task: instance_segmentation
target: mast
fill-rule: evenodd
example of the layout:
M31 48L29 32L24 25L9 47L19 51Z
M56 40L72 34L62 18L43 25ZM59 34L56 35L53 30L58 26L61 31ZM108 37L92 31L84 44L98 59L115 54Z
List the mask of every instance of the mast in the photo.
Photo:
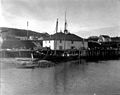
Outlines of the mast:
M28 34L28 30L29 22L27 20L27 41L29 39Z
M56 56L57 44L57 36L55 38L55 54ZM56 26L56 30L55 28L56 32L56 36L58 31L58 19L57 17Z
M56 28L56 34L58 31L58 19L57 17Z
M64 31L64 51L65 53L66 45L66 35L68 32L67 27L67 23L66 14L66 10L65 12L65 18Z
M66 14L66 10L65 12L65 22L64 29L64 33L67 33L68 32L67 27L67 23Z

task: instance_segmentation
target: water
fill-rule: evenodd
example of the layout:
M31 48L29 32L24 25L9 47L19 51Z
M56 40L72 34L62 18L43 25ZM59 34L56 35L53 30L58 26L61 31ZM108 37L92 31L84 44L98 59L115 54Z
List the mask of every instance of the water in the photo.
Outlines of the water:
M62 63L59 65L55 67L46 68L26 69L21 69L15 68L13 64L11 63L14 63L14 60L9 61L3 62L5 61L1 61L1 86L1 95L120 95L120 60L111 60L105 61L91 62L87 62L83 60L81 61L77 61Z

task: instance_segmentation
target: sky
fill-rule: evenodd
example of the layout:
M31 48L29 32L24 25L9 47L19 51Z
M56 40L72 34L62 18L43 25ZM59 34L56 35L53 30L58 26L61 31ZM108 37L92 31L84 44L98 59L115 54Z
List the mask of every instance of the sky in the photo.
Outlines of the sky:
M50 34L51 34L55 33L55 29L57 17L59 20L59 31L62 30L63 32L64 28L65 12L66 10L67 24L68 24L67 28L71 34L72 33L73 33L78 35L82 37L88 37L94 35L99 35L104 34L112 36L120 36L120 0L1 0L0 9L0 26L5 27L18 28L23 29L27 29L27 21L29 22L28 29L31 30L39 32L47 32Z

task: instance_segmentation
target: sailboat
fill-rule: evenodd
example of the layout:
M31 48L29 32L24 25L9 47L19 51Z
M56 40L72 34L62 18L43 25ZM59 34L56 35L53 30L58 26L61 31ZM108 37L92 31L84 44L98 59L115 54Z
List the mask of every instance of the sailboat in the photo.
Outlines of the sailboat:
M58 47L57 43L58 39L57 40L57 36L55 36L58 32L58 20L57 18L56 25L56 29L55 27L56 33L53 38L55 44L54 45L54 50L49 50L51 49L44 50L46 51L40 50L39 52L39 49L37 54L37 52L35 53L37 58L38 56L40 60L46 60L54 62L61 62L66 61L70 59L74 59L78 57L76 56L67 56L69 55L66 49L66 37L68 33L67 27L66 12L65 13L65 20L64 29L64 33L63 34L65 35L61 36L65 38L63 38L64 40L64 46L63 50L57 50L57 45ZM59 53L60 51L60 55Z
M56 37L55 35L58 35L57 34L58 32L58 18L56 22L56 26L55 30L56 34L55 34L54 33L54 37L53 36L54 39L53 38L55 45L54 43L54 50L49 50L49 49L44 52L42 51L37 51L40 53L35 53L37 58L38 56L40 60L41 60L41 59L50 61L55 62L61 62L66 61L70 59L74 59L77 57L75 56L67 56L69 55L66 50L66 36L68 33L67 27L66 12L65 13L65 22L64 27L64 31L63 35L64 33L63 38L64 36L63 40L64 38L64 44L62 52L61 50L57 50L57 40L58 42L57 36ZM60 53L60 54L57 53L61 52Z
M57 38L55 36L54 42L55 40L54 51L53 49L54 54L51 55L47 54L46 55L44 58L46 60L47 60L55 62L59 62L64 60L65 61L67 57L65 56L61 56L65 53L64 52L60 55L57 55L57 51L60 51L58 50L57 49ZM57 17L55 32L56 30L56 35L58 32L58 19ZM65 16L65 26L64 33L68 32L67 31L66 26L67 26L66 17L66 13ZM65 50L65 49L64 48L64 50ZM51 51L52 51L52 50L51 49ZM49 51L48 50L48 52L49 52Z

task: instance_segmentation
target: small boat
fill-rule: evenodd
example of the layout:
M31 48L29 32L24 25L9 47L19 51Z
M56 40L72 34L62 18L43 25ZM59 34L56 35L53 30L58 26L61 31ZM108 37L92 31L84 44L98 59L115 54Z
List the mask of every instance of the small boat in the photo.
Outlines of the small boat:
M19 68L25 68L32 69L42 67L43 68L55 66L55 63L51 62L52 61L42 60L38 60L40 61L32 62L26 62L26 61L23 63L17 63L16 67Z
M17 64L17 66L15 67L20 68L27 68L25 69L29 68L27 69L33 69L39 66L37 65L39 64Z
M31 60L31 58L17 58L16 61L16 67L19 68L27 68L31 69L35 68L44 67L45 68L46 67L50 67L55 65L56 64L50 61L37 59L33 59L33 56Z
M31 54L31 58L16 58L16 67L19 68L33 68L38 67L38 64L35 63L39 60L38 59L34 59L33 56L33 54Z

